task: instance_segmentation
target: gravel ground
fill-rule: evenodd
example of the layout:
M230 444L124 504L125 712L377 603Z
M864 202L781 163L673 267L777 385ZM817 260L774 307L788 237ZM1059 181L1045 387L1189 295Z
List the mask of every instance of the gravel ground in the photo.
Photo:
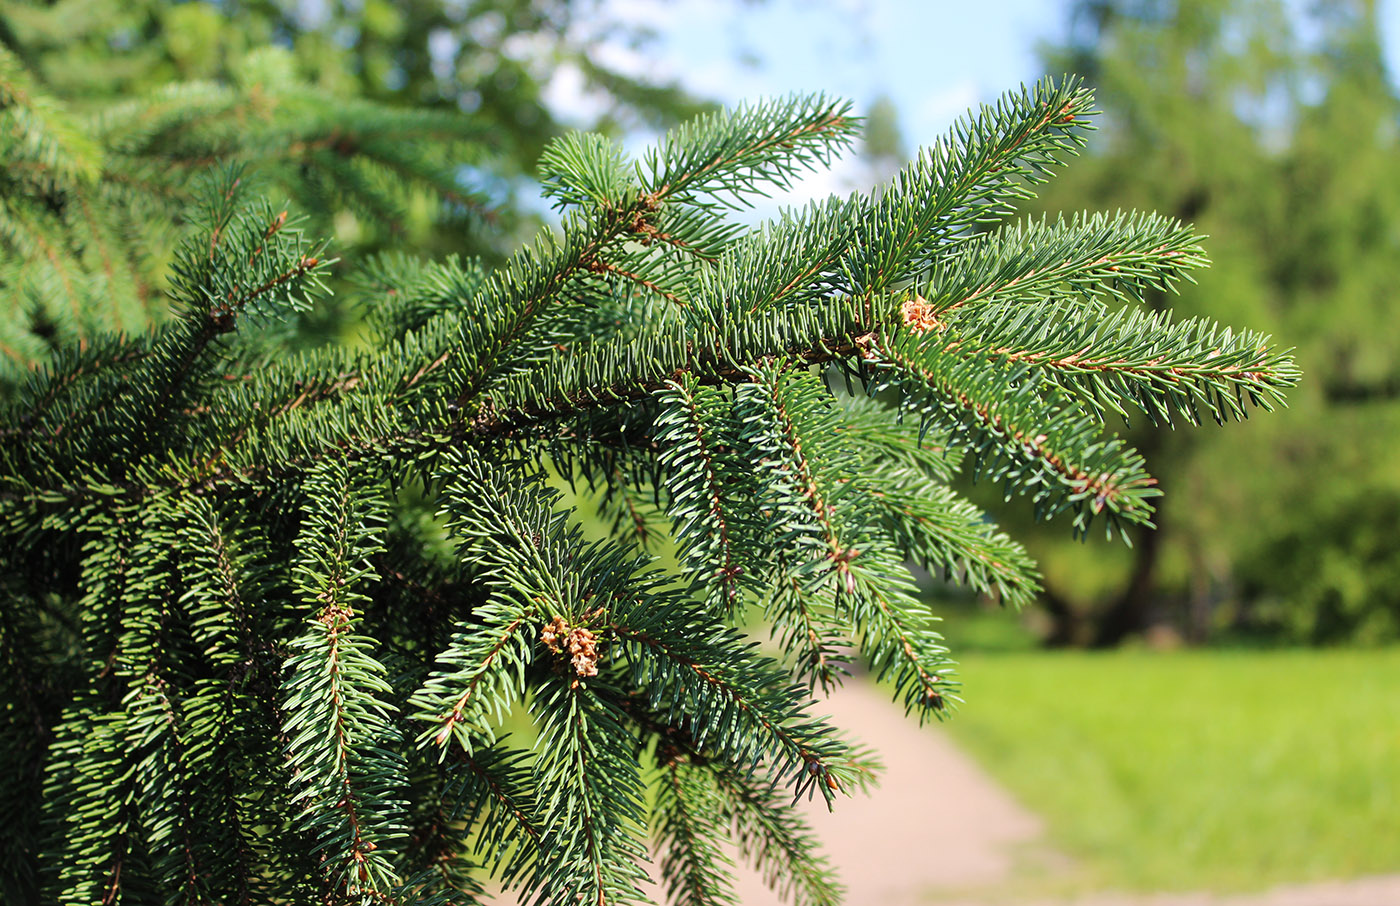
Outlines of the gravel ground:
M1007 894L1009 883L1027 866L1040 876L1072 871L1072 864L1043 843L1041 821L1018 804L940 731L919 727L882 693L866 683L852 682L823 704L825 712L860 741L873 746L886 765L880 784L871 795L840 800L834 813L815 803L807 815L848 890L845 906L1400 906L1400 875L1359 880L1284 887L1251 895L1097 893L1068 899L1028 899ZM741 869L737 891L744 906L778 906L783 902L753 873ZM660 889L651 890L654 902L665 902ZM501 896L491 902L504 906L515 901Z
M1400 906L1400 875L1285 887L1251 895L1097 893L1068 899L1026 899L1009 896L1005 885L1015 877L1018 867L1031 867L1037 875L1071 871L1072 863L1042 842L1042 825L951 743L944 732L919 727L883 694L865 683L850 683L824 704L836 723L879 751L887 767L873 795L840 801L834 814L814 808L808 815L848 888L846 906ZM743 906L777 906L781 902L753 873L741 877L740 892Z

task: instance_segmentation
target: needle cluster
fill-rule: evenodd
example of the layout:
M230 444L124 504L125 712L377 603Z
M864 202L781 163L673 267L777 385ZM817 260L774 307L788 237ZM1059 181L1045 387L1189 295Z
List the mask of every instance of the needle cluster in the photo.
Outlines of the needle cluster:
M364 345L272 356L266 327L320 297L327 255L232 171L212 177L169 284L181 315L147 336L96 339L33 374L0 428L0 812L0 891L8 903L475 903L486 873L535 903L640 903L649 876L678 904L734 903L724 838L797 904L837 903L840 890L792 802L817 796L833 806L871 779L875 761L809 707L860 661L918 718L943 718L959 700L952 659L909 572L911 563L1015 606L1038 590L1027 553L950 486L961 471L995 481L1081 532L1150 522L1156 488L1139 454L1103 431L1106 415L1221 422L1276 403L1298 372L1264 337L1133 309L1144 289L1169 288L1205 262L1192 230L1165 218L1122 214L1005 224L1006 214L1084 142L1090 94L1071 80L1015 92L963 120L880 193L813 204L753 230L729 214L844 149L858 126L845 103L813 96L709 115L671 134L636 163L597 136L561 138L540 166L563 223L498 268L384 258L370 272L380 298ZM602 529L562 502L567 482L599 502ZM760 618L774 628L771 646L738 630Z

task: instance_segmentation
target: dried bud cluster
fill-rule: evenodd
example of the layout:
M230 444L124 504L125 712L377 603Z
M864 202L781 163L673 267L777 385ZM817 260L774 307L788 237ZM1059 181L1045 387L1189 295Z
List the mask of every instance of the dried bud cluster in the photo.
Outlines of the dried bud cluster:
M563 654L566 647L571 659L571 666L580 677L597 676L598 670L597 636L591 630L580 626L571 628L562 617L556 617L543 628L540 637L541 642L555 654Z
M916 294L901 304L901 314L904 324L917 333L924 333L931 329L943 329L943 324L938 319L933 306L920 295Z
M597 665L598 657L596 649L596 635L587 629L582 627L576 627L569 633L568 646L572 665L579 676L596 676L598 672Z
M561 653L562 640L568 635L569 628L567 622L561 617L556 617L541 630L540 641L555 654Z
M342 624L348 624L353 618L354 614L350 608L340 604L330 603L322 611L318 618L323 625L333 628Z

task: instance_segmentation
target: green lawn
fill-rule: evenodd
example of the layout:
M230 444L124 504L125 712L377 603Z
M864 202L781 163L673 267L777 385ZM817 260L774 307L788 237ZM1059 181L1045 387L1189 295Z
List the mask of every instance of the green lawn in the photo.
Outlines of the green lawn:
M1144 889L1246 889L1279 883L1400 871L1400 649L1374 651L1034 653L981 653L964 658L965 705L948 725L955 737L1028 806L1046 818L1052 844L1082 863L1088 884Z

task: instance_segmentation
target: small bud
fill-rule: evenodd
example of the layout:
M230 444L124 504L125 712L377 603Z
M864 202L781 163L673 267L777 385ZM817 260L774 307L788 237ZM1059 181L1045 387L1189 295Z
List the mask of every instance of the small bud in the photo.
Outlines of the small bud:
M944 326L937 316L934 306L920 295L916 293L913 297L903 302L900 311L903 323L916 333L924 333L931 329L937 329L941 332Z

